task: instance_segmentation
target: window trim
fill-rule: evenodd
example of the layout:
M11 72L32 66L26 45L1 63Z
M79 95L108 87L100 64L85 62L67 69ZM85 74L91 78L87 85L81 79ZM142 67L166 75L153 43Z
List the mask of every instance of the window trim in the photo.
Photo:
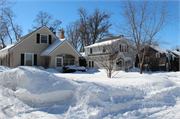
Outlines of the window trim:
M40 44L49 44L49 35L47 34L40 34ZM42 43L41 41L41 37L42 35L46 35L47 37L47 43Z
M106 52L106 46L103 46L103 52Z
M127 53L127 45L125 44L120 44L119 46L120 50L118 51L122 52Z
M93 60L89 60L88 63L88 67L90 68L94 68L94 64L95 64ZM89 66L89 64L90 64L90 65Z
M160 53L158 52L156 52L156 58L160 58Z
M28 66L26 64L26 54L31 54L32 56L32 66L34 66L34 53L24 53L24 66Z
M93 52L91 47L90 50L90 54L94 53Z

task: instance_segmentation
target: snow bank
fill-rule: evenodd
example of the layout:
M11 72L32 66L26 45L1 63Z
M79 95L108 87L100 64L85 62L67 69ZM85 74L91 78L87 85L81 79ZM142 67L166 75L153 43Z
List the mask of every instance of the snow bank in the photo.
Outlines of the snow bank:
M48 68L44 70L50 73L61 73L53 68Z
M120 71L114 78L110 79L106 77L106 73L102 70L87 69L87 72L75 73L50 73L45 70L41 70L34 67L18 67L6 71L0 72L0 113L3 118L50 118L64 118L68 119L75 118L100 119L102 118L107 119L122 118L120 119L135 118L137 119L142 118L180 118L179 108L180 110L180 72L162 72L150 73L146 72L140 75L139 72L128 72Z
M0 82L2 85L10 87L11 89L15 91L15 95L19 98L26 101L36 103L55 102L61 101L72 97L74 90L77 86L77 83L74 82L65 78L59 77L56 76L51 73L48 72L34 67L21 66L10 70L4 71L1 73Z
M0 72L6 71L12 69L12 68L5 66L0 66Z

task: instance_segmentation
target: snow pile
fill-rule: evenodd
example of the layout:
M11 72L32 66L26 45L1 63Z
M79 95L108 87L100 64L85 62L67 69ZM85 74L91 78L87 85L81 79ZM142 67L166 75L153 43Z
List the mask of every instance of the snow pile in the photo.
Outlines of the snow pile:
M112 79L107 78L106 73L102 70L89 69L85 72L65 73L50 73L47 71L52 69L41 70L34 67L18 67L14 69L10 69L6 71L0 72L0 115L4 118L51 118L55 119L64 118L68 119L75 118L100 119L102 118L107 119L122 118L120 119L133 118L180 118L179 108L180 110L180 72L145 72L141 75L136 72L128 72L121 71Z
M0 66L0 72L6 71L12 69L12 68L5 66Z
M25 67L21 66L14 69L8 70L1 73L0 82L1 84L10 88L15 91L15 96L16 96L20 99L30 102L36 103L55 102L57 102L72 98L73 96L73 91L77 86L77 84L64 78L55 76L51 73L44 71L34 67Z

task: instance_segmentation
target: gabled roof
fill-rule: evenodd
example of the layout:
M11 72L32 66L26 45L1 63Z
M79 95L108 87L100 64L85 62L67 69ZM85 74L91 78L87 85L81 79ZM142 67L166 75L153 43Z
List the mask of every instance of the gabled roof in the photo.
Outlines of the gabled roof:
M40 56L50 56L51 54L52 53L65 42L67 42L70 46L70 48L71 46L80 57L81 55L69 42L65 39L58 39L54 42L52 43L54 44L52 44L42 52Z
M150 47L159 52L162 54L163 53L167 53L166 50L158 46L156 46L150 45Z
M107 38L97 41L97 43L106 41L116 39L122 38L122 35L121 35L119 36L118 36Z
M52 44L42 52L40 56L49 56L49 54L53 51L66 40L64 39L57 39L57 40L52 43L54 44Z
M0 58L2 58L8 54L8 51L12 50L13 48L17 46L28 38L32 35L38 31L42 28L44 27L48 29L51 33L53 35L57 38L57 36L56 36L50 31L48 27L44 25L45 26L40 27L37 29L24 36L20 38L18 38L20 39L16 41L10 45L9 45L6 47L0 50Z
M166 50L169 51L173 56L177 57L180 57L180 52L175 50Z

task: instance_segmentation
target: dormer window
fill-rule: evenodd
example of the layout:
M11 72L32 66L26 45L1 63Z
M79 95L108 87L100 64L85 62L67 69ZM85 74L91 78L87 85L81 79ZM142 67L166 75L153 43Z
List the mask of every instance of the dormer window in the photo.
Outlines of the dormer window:
M127 52L127 45L125 44L120 44L119 49L120 47L120 52Z
M156 58L160 58L160 53L158 52L156 52Z
M106 48L107 47L103 46L103 52L106 52Z
M48 44L48 35L42 34L40 34L40 43L43 44Z

